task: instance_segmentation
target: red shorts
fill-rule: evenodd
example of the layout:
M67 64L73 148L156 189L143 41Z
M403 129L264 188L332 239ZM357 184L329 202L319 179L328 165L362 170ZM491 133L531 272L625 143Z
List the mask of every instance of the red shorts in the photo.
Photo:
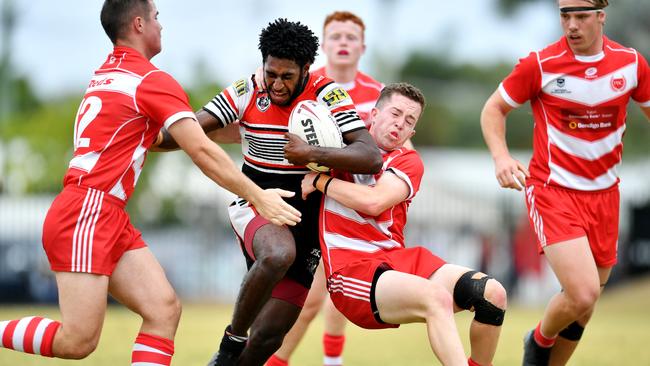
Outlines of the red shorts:
M357 260L332 273L327 282L328 291L335 306L349 320L360 327L368 329L397 328L398 324L390 324L383 322L379 316L375 300L375 288L380 275L386 271L393 270L418 276L428 278L437 270L444 265L445 261L433 254L424 247L412 247L369 253L360 252Z
M529 221L537 236L538 248L541 254L544 247L584 236L587 238L596 263L600 267L611 267L617 263L617 256L619 221L619 205L620 197L618 187L603 191L589 192L572 190L534 184L528 186L526 190L526 199Z
M112 273L123 253L130 250L146 247L140 232L131 225L129 218L124 209L125 203L117 198L96 189L67 185L55 199L48 212L44 222L42 242L53 271L70 272L80 272L107 275Z

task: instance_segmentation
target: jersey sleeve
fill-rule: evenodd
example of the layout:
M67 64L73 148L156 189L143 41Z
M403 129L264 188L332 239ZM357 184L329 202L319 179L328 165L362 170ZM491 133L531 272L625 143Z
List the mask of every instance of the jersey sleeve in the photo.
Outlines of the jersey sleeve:
M196 120L195 115L190 105L186 94L178 82L168 74L160 70L156 70L146 75L136 90L135 101L139 112L146 116L155 122L168 129L175 122L184 118L191 118Z
M531 52L526 58L522 58L509 75L503 80L498 89L500 94L503 98L511 107L516 108L533 98L538 94L541 89L541 73L539 65L538 56L537 52Z
M638 62L638 68L637 72L638 84L636 88L632 94L632 98L637 102L643 107L650 107L650 68L646 59L642 55L637 52Z
M412 199L419 190L424 170L423 163L418 153L414 150L410 150L402 149L405 151L387 162L386 171L390 171L404 181L409 186L409 195L406 199Z
M347 91L337 84L325 79L322 86L319 86L317 93L317 101L328 108L337 122L342 134L365 128L365 124L358 115L353 102Z
M221 122L225 126L234 122L242 117L248 104L252 99L255 92L255 88L251 77L237 80L217 95L204 106L203 109Z

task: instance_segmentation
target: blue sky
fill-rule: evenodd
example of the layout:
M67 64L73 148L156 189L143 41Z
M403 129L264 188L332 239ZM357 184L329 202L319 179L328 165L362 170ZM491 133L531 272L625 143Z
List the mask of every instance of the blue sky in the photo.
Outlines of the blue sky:
M260 29L278 16L305 23L320 36L323 18L333 10L349 10L361 16L367 24L366 42L369 48L362 61L362 70L374 73L378 62L399 65L413 48L448 53L452 59L464 62L491 62L502 60L513 62L533 49L539 49L559 36L559 21L553 7L548 4L525 5L511 20L498 16L492 0L436 1L423 0L348 0L343 7L339 1L321 2L290 0L241 0L230 2L199 0L157 0L163 31L163 52L153 59L154 64L176 77L183 85L191 86L197 61L203 62L213 80L226 83L252 72L260 62L257 39ZM68 0L62 2L46 0L33 0L28 2L14 1L20 16L15 34L11 42L13 68L31 79L39 95L46 97L67 93L81 92L94 69L99 66L112 47L98 20L102 1ZM320 56L315 63L320 66L324 61Z

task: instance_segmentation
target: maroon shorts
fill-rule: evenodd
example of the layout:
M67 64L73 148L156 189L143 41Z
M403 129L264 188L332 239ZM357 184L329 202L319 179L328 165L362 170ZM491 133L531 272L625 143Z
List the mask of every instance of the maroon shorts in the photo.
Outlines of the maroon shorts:
M539 250L542 254L544 247L584 236L588 239L596 264L601 267L611 267L617 263L617 257L619 225L619 207L620 195L617 187L603 191L589 192L572 190L534 184L526 187L526 199L529 221L536 234Z
M54 200L45 218L42 241L46 253L53 271L68 272L80 272L107 275L111 274L125 251L146 247L139 231L133 227L124 208L125 203L117 198L96 189L67 185L63 190Z
M419 276L427 279L437 270L444 265L445 261L431 253L428 249L421 247L410 247L372 253L360 252L357 260L335 271L328 279L327 284L331 299L336 307L348 319L360 327L370 329L393 328L400 327L396 324L389 324L382 321L378 313L374 295L377 282L382 273L389 270L394 270Z

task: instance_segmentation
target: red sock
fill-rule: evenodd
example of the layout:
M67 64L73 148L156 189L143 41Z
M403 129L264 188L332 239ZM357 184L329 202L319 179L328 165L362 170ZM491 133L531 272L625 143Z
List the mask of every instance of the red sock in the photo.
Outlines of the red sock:
M324 361L324 366L339 366L343 364L342 356L345 340L345 335L335 336L324 333L323 337Z
M134 344L132 355L132 366L140 363L152 366L156 365L165 366L170 366L173 353L174 355L174 343L172 340L154 335L142 333L139 333Z
M53 339L61 323L56 321L40 317L27 317L18 320L4 321L0 322L0 347L11 349L21 352L49 357L53 357L52 350Z
M289 364L288 360L283 360L279 358L275 355L272 355L267 361L265 365L266 366L288 366Z
M540 322L535 329L534 334L534 338L537 344L542 347L545 348L549 348L553 346L555 342L556 338L557 337L549 338L547 337L542 334L540 328L541 330L541 320Z
M480 364L475 361L470 357L469 359L468 357L468 366L484 366ZM491 364L487 365L483 365L486 366L491 366Z

